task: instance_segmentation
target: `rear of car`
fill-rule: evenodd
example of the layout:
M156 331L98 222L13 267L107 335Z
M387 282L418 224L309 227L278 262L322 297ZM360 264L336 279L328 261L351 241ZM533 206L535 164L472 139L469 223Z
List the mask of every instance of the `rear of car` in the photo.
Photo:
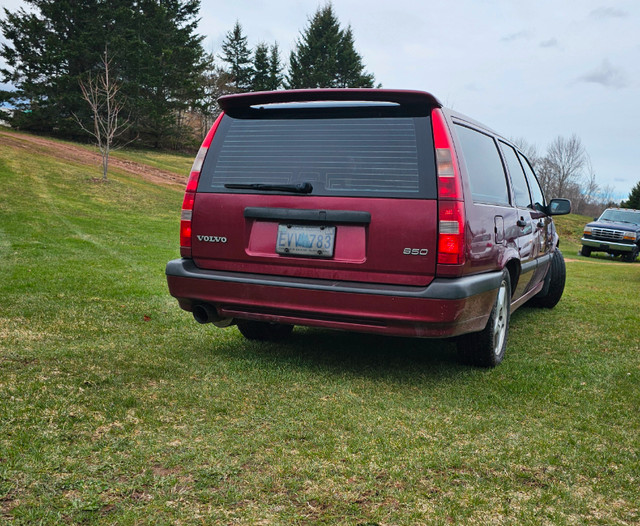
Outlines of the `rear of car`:
M402 336L435 337L455 336L484 330L501 297L500 346L503 353L512 295L504 256L517 245L508 221L518 217L514 207L496 213L494 207L476 206L463 198L470 186L462 175L451 116L431 94L413 91L348 89L340 90L298 90L230 95L218 100L223 111L203 143L188 179L181 219L181 259L169 262L166 271L170 292L199 322L227 326L235 323L248 338L269 339L285 336L295 324ZM539 267L535 260L526 264L535 280L521 290L523 301L541 291L551 256ZM520 268L514 263L512 280L515 288ZM501 230L499 244L495 240L499 219ZM498 160L505 189L507 176Z

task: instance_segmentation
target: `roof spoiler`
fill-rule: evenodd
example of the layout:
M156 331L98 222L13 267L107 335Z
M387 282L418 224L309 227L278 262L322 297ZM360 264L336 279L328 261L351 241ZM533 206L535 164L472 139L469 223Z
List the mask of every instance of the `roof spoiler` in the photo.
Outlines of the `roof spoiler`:
M280 90L276 91L242 93L222 96L218 99L219 106L226 112L259 105L294 102L333 101L358 101L389 102L404 105L424 105L430 107L443 107L439 100L431 94L423 91L403 90L372 89L368 88L344 88L334 89L322 88L317 89Z

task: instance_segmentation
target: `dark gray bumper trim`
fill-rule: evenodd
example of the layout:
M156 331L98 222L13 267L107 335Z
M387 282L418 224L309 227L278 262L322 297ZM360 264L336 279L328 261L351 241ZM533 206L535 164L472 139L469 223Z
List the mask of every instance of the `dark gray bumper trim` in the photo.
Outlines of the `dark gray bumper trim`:
M608 249L625 252L632 252L637 245L631 243L629 244L619 243L611 241L611 242L603 240L582 238L581 241L583 245L593 248L602 250L606 250ZM606 245L607 249L603 248Z
M427 287L420 287L363 283L289 277L207 270L198 268L191 259L182 258L170 261L166 267L166 275L174 277L265 286L283 287L356 294L363 294L433 299L459 300L497 289L501 283L502 271L491 272L458 278L436 278Z

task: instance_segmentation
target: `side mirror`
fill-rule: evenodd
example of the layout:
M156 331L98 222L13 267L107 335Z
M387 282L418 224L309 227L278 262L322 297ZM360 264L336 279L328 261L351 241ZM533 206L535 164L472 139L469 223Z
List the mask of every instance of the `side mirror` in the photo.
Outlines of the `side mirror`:
M547 207L548 215L565 215L571 213L571 204L570 200L561 198L551 199Z

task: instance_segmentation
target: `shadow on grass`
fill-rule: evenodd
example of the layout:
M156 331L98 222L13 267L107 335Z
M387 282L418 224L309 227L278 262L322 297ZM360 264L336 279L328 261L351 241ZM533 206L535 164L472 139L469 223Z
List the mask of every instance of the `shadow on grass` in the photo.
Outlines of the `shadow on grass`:
M596 262L613 262L630 265L628 264L638 263L640 260L637 259L632 262L624 259L624 256L615 256L602 252L596 252L598 253L593 253L588 257L578 254L580 260L586 261L590 260Z
M345 375L405 382L421 382L428 378L443 378L455 376L477 370L459 363L454 340L447 340L389 337L385 336L300 327L296 327L291 336L283 342L261 342L245 340L233 327L234 337L222 344L214 345L212 351L226 359L250 362L253 367L265 369L285 369L333 375Z

